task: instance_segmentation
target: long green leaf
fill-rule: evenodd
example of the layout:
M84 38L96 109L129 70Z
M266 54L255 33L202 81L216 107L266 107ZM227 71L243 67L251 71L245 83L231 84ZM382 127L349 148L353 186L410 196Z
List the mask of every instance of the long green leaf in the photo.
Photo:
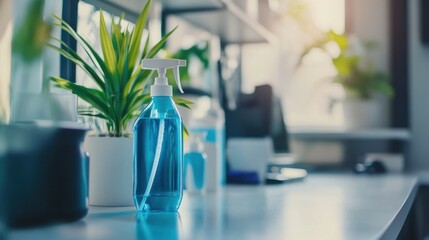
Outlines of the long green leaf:
M116 72L116 55L114 51L113 47L106 25L102 11L100 11L100 37L103 55L104 56L104 60L110 73L113 74Z
M104 65L105 65L101 58L98 54L84 38L80 35L66 22L54 14L51 15L61 23L59 24L54 24L54 25L59 27L63 30L65 31L77 41L81 46L87 54L94 65L94 66L102 73L106 71L101 71L103 66ZM103 67L107 69L105 66ZM102 64L101 66L99 65Z
M147 40L146 40L142 55L141 56L140 62L137 64L140 64L141 60L146 56L148 51L150 39L150 33L149 31L147 38Z
M189 132L187 128L186 127L182 121L182 124L183 130L186 136L189 136Z
M110 88L114 91L108 97L110 103L114 110L116 119L118 119L118 113L117 109L119 108L122 91L121 93L120 88L120 77L118 72L117 59L115 54L110 36L108 32L102 11L100 11L100 37L103 55L108 69L111 74L112 78L110 82L105 84L111 84ZM114 98L115 100L111 99Z
M136 98L139 94L139 92L134 92L136 93L133 93L126 95L125 99L123 100L122 115L125 116L127 112L130 108L130 107L135 100Z
M176 25L176 27L164 36L162 38L154 47L152 47L148 54L143 58L152 58L158 53L161 48L162 50L162 48L164 44L170 36L178 27Z
M137 74L136 78L131 82L133 82L131 88L130 87L130 92L141 91L143 91L148 81L150 76L152 75L153 71L140 69L142 70Z
M113 21L112 20L111 30L112 38L112 42L114 49L116 53L116 55L119 59L120 55L122 42L122 34L120 30L120 26L119 26Z
M128 42L127 39L128 35L126 33L124 37L122 40L121 47L120 46L121 52L119 53L121 53L118 60L118 66L119 74L121 77L121 84L120 88L123 89L123 86L128 82L129 76L128 61L129 63L129 52L126 50L128 49L127 42Z
M108 118L102 114L85 113L80 112L77 113L82 116L87 116L101 118L107 120Z
M130 78L124 89L124 94L131 93L137 91L144 91L145 86L148 81L150 76L152 75L153 71L149 70L144 70L140 68L135 71Z
M103 81L94 69L87 64L74 50L65 43L62 41L58 39L52 38L53 40L58 41L59 41L61 45L67 49L67 51L56 46L51 44L46 45L55 50L61 54L63 56L73 62L88 74L96 83L101 89L104 89L104 83Z
M110 86L113 85L112 81L113 78L108 69L105 63L99 55L84 38L75 31L74 30L69 24L57 16L55 15L51 15L55 18L61 22L61 24L56 24L54 25L58 26L72 36L82 47L98 70L102 73L105 79L106 85L105 83L105 88L104 90L108 93L114 92L113 91Z
M193 102L186 99L177 97L173 97L173 99L176 105L178 105L184 107L188 109L192 109L190 107L193 103Z
M150 102L150 96L148 95L139 95L134 101L124 115L127 116L129 114L131 114L136 111L141 109L144 105Z
M123 60L121 59L119 63L119 65L121 68L121 89L125 89L124 88L128 82L130 78L129 69L127 68L129 60L128 51L125 51L124 55L123 53ZM127 94L123 92L122 93L124 97Z
M136 23L132 36L132 38L130 48L130 56L128 68L132 71L135 67L139 52L141 41L143 31L145 26L151 3L151 0L149 0L146 4L139 16Z
M129 93L131 88L133 85L135 80L138 76L142 70L141 68L139 69L137 69L133 72L128 80L128 81L124 88L124 93L122 94L127 94Z
M80 98L90 104L95 108L105 115L109 117L111 112L109 106L106 102L105 95L101 91L94 89L87 88L73 83L65 79L57 77L51 77L50 79L56 83L56 86L66 90L70 91L75 94Z
M192 105L193 103L193 102L184 98L177 97L173 97L173 101L174 99L175 103L179 103L188 105Z

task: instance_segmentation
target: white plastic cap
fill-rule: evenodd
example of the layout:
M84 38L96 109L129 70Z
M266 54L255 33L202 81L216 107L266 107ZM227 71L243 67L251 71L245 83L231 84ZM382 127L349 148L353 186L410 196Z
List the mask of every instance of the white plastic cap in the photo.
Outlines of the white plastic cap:
M166 69L172 68L177 85L181 93L183 93L183 90L181 86L180 77L178 70L180 66L186 66L186 60L174 59L143 59L141 63L142 63L142 69L158 70L158 77L155 78L155 82L151 87L151 96L172 96L172 86L168 85L168 81L166 77Z

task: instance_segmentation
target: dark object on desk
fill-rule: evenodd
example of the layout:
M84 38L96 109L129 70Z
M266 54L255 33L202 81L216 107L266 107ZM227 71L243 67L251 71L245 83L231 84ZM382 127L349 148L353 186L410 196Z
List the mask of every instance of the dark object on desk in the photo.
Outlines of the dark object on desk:
M0 152L0 174L3 200L0 207L3 211L2 215L10 227L24 227L59 221L71 221L79 219L85 216L88 210L88 157L84 156L81 147L87 129L76 128L42 127L31 125L0 125L0 144L3 148Z
M387 171L386 167L384 165L381 161L375 160L374 161L361 163L356 164L354 170L356 173L360 173L375 174L386 173Z
M229 170L227 174L227 183L236 184L242 184L255 185L259 184L259 180L258 175L256 171L245 171Z

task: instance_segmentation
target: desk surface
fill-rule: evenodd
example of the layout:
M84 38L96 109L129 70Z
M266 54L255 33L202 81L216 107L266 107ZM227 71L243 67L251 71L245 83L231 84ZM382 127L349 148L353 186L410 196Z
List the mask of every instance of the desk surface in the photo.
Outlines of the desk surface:
M291 138L299 140L328 140L326 139L335 140L392 140L407 141L411 138L411 134L409 129L401 128L388 128L366 129L356 129L356 130L337 128L310 128L306 127L304 128L296 127L294 128L289 128L288 131L291 137Z
M364 176L341 174L308 175L304 181L287 184L264 186L229 186L219 192L202 195L185 194L179 213L137 215L133 208L91 208L88 216L77 222L31 229L9 231L8 239L104 239L240 239L376 239L395 229L390 227L398 216L409 198L415 191L418 181L417 177L400 175Z

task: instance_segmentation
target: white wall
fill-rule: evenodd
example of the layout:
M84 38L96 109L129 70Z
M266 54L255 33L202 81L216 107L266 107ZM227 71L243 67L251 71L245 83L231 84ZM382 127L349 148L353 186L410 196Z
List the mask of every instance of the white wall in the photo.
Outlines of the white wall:
M374 63L377 69L388 72L389 68L389 56L390 58L389 50L390 46L389 37L389 16L390 0L346 0L347 8L351 8L351 13L345 13L350 15L350 32L361 40L366 41L375 41L378 45L377 49L370 54L370 56Z
M412 139L410 145L410 155L406 162L411 169L425 170L429 170L429 109L427 106L429 103L429 46L423 46L420 40L420 13L419 4L420 0L410 0L408 3L408 49L409 53L410 111L410 124L412 135ZM381 43L374 57L378 66L382 69L388 69L389 65L389 0L348 0L353 7L352 18L352 32L362 39L374 39Z
M420 13L419 4L420 0L410 0L408 3L408 46L409 56L410 106L410 119L412 138L410 145L410 155L406 162L411 169L424 170L429 170L429 109L427 106L429 103L429 46L423 46L420 40ZM382 69L389 69L389 5L390 1L386 0L348 0L348 4L351 4L352 14L352 19L351 32L355 33L359 38L376 40L377 42L381 43L377 51L373 56L376 62L376 65Z
M429 102L429 46L423 46L420 41L420 21L419 0L410 0L408 3L408 10L409 20L408 24L409 38L409 60L410 94L411 129L412 133L411 152L410 166L414 169L429 169L429 110L428 106Z

